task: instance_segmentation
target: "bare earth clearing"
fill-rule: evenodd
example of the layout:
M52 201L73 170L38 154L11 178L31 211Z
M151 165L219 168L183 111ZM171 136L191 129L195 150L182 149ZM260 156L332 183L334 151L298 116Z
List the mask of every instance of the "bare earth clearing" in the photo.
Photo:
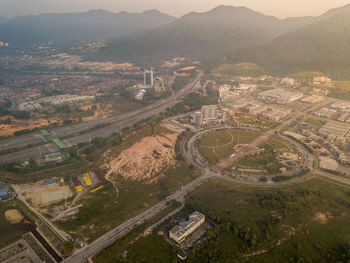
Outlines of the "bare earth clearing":
M24 218L23 214L17 209L11 209L6 211L5 212L5 217L6 221L7 221L12 224L17 224L21 222Z
M126 179L137 181L147 181L152 182L158 178L167 168L175 164L174 156L175 154L174 146L178 135L177 133L171 133L160 136L150 136L144 138L127 149L123 150L118 156L114 156L109 152L105 153L107 161L100 167L108 170L106 177L109 180L113 181L113 175L119 175Z
M30 201L34 207L40 207L48 205L68 198L74 196L69 186L60 186L59 184L55 184L44 186L42 184L43 181L40 181L33 184L29 184L19 185L14 186L16 191Z

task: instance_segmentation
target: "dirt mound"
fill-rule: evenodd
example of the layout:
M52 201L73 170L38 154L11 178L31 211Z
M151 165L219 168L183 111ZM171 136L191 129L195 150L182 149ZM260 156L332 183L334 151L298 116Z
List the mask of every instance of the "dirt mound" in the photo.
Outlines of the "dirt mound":
M5 211L5 218L9 223L13 224L17 224L21 222L24 218L23 214L17 209L12 209Z
M174 156L175 154L174 146L178 135L177 133L167 134L161 136L153 136L144 138L127 149L122 151L117 157L112 157L109 151L105 156L110 156L105 164L101 168L109 170L108 171L106 178L110 178L113 174L120 175L126 179L142 181L154 179L154 177L161 174L168 167L175 164Z

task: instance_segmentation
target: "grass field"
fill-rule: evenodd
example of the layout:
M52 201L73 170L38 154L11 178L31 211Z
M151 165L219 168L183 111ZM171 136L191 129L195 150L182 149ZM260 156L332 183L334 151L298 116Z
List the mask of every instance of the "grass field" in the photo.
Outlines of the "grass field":
M329 96L332 97L340 99L349 100L350 100L350 81L335 81L335 88L331 89L330 90Z
M203 212L212 219L216 221L219 225L214 231L213 237L210 241L203 243L191 257L188 262L198 262L206 257L207 262L337 262L345 262L350 259L350 254L348 250L350 233L350 212L349 189L330 184L317 179L303 184L276 190L244 188L220 181L212 181L201 186L188 197L188 203L192 208Z
M146 222L138 226L124 237L118 240L113 244L102 251L93 257L93 261L96 263L106 263L129 262L175 262L177 248L175 248L170 245L160 236L154 233L145 237L140 235L146 230L147 227L157 222L169 213L176 209L180 204L175 202L173 203ZM123 259L123 253L127 250L125 259Z
M282 189L259 189L241 186L218 180L212 180L204 183L186 197L188 208L203 212L209 219L214 221L217 225L207 233L208 239L199 244L186 261L191 263L200 262L312 262L348 262L350 258L349 248L350 242L350 203L349 199L350 189L328 183L317 179L298 185L286 187ZM98 259L97 263L122 262L180 262L176 257L177 247L171 246L160 236L155 233L147 236L128 243L121 239L93 259ZM128 252L122 257L124 251Z
M325 123L326 122L315 118L309 118L305 121L307 122L314 125L319 126L319 127L324 125Z
M259 136L259 133L255 132L247 131L234 130L232 131L219 131L205 136L199 141L198 149L201 155L212 165L217 164L219 160L224 159L228 157L235 152L234 151L233 147L238 144L245 144L250 142Z
M267 142L260 147L265 149L265 151L259 154L246 156L237 162L235 166L240 168L257 169L261 169L263 174L278 174L280 168L284 167L284 165L278 163L278 158L279 154L287 152L292 153L296 153L296 150L294 146L276 137L272 137L267 140Z

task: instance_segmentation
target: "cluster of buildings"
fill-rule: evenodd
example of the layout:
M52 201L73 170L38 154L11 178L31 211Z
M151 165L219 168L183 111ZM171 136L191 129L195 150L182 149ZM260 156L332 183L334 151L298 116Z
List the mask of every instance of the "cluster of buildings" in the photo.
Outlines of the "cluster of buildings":
M181 222L169 231L169 237L178 243L181 243L202 225L204 224L205 220L205 216L199 212L195 211L189 216L189 220Z
M135 99L138 100L142 100L144 96L147 91L147 89L154 88L155 86L154 75L153 68L149 69L145 69L143 74L144 78L143 85L142 84L134 85L135 93ZM158 84L157 87L158 89Z
M314 77L313 78L313 84L316 85L322 85L331 87L333 84L331 79L325 76L316 76Z
M318 116L316 117L328 118L332 118L337 112L336 110L328 107L324 107L320 109L314 112L313 111L313 115Z
M274 107L263 105L257 103L251 102L246 99L241 99L232 107L234 111L238 111L249 114L249 115L263 117L263 118L277 122L287 117L291 114L291 110L281 109L276 108Z
M350 123L346 123L333 120L329 120L319 131L319 133L323 136L327 137L330 141L340 144L344 144L348 141L350 140Z
M202 106L201 110L195 112L191 114L191 123L197 125L212 125L222 123L226 123L229 119L229 111L226 109L219 109L217 105L205 105L207 106Z
M286 91L286 90L280 88L276 88L276 89L269 90L258 94L257 98L265 102L266 103L268 103L273 104L271 103L280 104L288 104L297 101L303 97L303 93L297 92Z
M23 102L19 104L18 109L22 111L32 111L37 109L41 109L44 104L49 104L50 106L54 106L62 104L80 102L90 100L95 98L95 96L83 95L78 95L64 94L62 95L50 96L41 98L36 100L29 101Z
M0 47L9 47L9 44L6 42L0 41Z

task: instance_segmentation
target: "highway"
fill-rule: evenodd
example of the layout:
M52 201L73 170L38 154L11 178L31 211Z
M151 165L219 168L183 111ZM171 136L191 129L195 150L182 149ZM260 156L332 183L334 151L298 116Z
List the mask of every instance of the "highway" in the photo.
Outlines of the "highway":
M86 123L82 123L58 128L50 130L51 134L48 138L49 140L56 137L63 137L71 135L71 137L67 139L63 139L63 142L70 146L80 143L87 142L91 139L99 137L101 138L109 136L116 132L120 132L124 128L132 126L139 121L159 114L168 108L173 106L178 103L181 98L197 88L197 84L200 80L202 73L199 73L193 81L183 89L167 98L139 110L115 116ZM7 154L0 156L0 165L2 164L25 161L26 159L31 158L35 159L47 154L59 151L59 149L51 142L43 144L43 139L37 134L29 134L31 135L22 136L13 139L6 142L2 142L0 150L3 149L28 146L28 142L31 142L30 145L41 143L42 144L30 148ZM105 127L96 129L79 135L77 133L94 127L99 124L111 124Z

